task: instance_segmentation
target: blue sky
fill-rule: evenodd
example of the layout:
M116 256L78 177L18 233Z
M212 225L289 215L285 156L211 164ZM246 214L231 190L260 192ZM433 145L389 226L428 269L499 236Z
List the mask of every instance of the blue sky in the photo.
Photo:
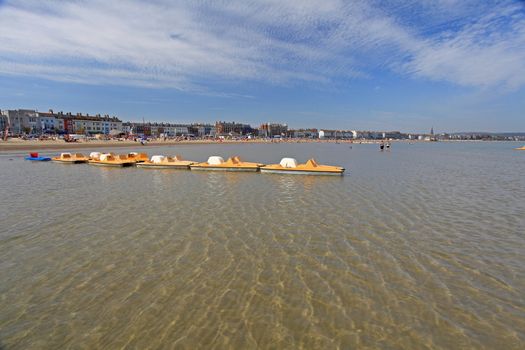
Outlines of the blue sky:
M118 115L121 119L181 122L227 120L243 121L256 125L262 122L288 122L291 127L324 127L340 129L426 131L432 126L438 131L525 131L525 5L523 1L423 0L362 0L358 1L312 0L148 1L0 1L0 108L32 108Z

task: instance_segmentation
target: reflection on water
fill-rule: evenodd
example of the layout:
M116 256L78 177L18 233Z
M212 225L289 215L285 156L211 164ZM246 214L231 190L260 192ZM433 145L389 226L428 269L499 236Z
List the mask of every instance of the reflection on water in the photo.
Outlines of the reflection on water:
M297 200L296 195L298 188L299 183L298 183L297 179L289 176L277 176L276 182L278 190L278 199L280 203L290 203L294 201L294 197Z
M452 349L457 348L518 349L523 347L525 323L525 248L524 233L525 158L508 143L436 144L397 145L387 154L370 145L300 144L183 146L152 149L151 154L182 154L185 158L203 161L211 154L240 155L245 159L276 164L281 156L293 156L302 162L313 156L323 163L345 166L348 173L342 177L318 177L128 168L105 168L86 165L34 164L17 157L0 157L0 181L2 188L0 212L0 344L7 349L85 347L90 348L346 348Z
M299 187L307 192L315 190L316 186L318 187L336 183L339 181L343 181L341 176L322 176L300 175L278 174L264 174L264 176L268 177L268 180L278 185L282 191L288 192L291 190L297 190ZM348 172L345 176L349 176Z

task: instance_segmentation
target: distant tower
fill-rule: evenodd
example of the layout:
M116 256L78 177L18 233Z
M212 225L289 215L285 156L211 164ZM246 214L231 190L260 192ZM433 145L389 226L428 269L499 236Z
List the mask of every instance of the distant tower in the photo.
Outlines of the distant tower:
M431 127L430 134L432 137L434 134L434 132L433 127Z

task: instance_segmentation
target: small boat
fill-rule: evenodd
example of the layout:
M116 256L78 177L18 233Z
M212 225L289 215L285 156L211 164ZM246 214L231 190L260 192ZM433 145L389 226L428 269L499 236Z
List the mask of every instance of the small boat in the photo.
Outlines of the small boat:
M143 162L145 162L149 160L148 155L145 153L143 153L131 152L127 154L129 160L134 160L138 163Z
M521 146L523 147L514 148L517 150L525 150L525 146Z
M313 159L308 160L305 164L298 164L294 158L283 158L279 164L267 165L260 168L262 173L296 174L315 175L342 175L345 170L344 168L336 166L320 165Z
M39 156L39 154L35 152L33 153L29 153L31 154L27 157L25 157L25 160L36 161L51 161L51 158L49 157L45 157Z
M207 162L199 163L190 165L191 170L199 170L222 171L232 171L255 172L264 164L248 162L243 162L238 156L230 157L226 162L222 157L218 156L210 156Z
M58 162L69 164L75 164L84 163L88 162L89 158L80 153L70 154L72 153L61 153L60 156L51 158L53 161Z
M128 159L127 155L119 155L117 156L111 153L103 153L101 154L97 152L92 152L90 155L89 164L94 165L102 166L121 167L132 166L136 164L137 161Z
M151 157L151 159L143 162L137 163L137 167L145 168L160 169L190 169L190 165L196 163L192 161L183 160L181 156L168 157L161 155L156 155Z

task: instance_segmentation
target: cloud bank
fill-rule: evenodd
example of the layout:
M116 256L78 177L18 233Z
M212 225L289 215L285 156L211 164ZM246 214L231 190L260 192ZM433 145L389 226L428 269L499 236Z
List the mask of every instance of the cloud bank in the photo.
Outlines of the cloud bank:
M0 2L0 74L30 76L59 81L94 84L113 84L129 86L168 87L184 90L203 91L208 85L251 81L282 85L293 84L322 84L353 79L367 79L385 70L416 79L444 81L463 86L515 88L525 86L525 9L521 1L472 1L468 0L404 1L273 0L189 1L48 1L22 0Z

